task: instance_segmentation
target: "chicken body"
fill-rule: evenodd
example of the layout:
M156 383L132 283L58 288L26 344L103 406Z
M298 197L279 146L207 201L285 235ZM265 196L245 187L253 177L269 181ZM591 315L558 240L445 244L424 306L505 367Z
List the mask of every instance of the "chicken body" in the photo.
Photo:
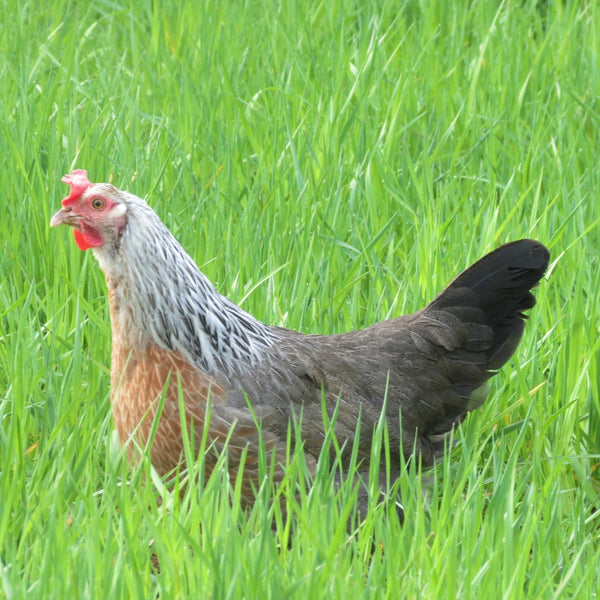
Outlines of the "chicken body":
M84 171L77 171L63 179L72 188L50 225L68 224L73 227L79 248L92 248L107 279L112 329L111 399L115 424L122 444L145 447L158 409L161 413L151 450L152 464L163 475L180 465L183 447L179 406L182 398L187 425L199 441L204 433L217 450L227 443L229 467L235 469L246 451L244 471L246 501L251 502L252 486L258 473L260 436L268 452L283 452L291 420L301 417L303 446L310 462L318 456L325 438L322 410L324 402L330 416L337 410L335 430L339 442L349 453L360 420L359 458L367 471L373 432L384 409L390 440L392 471L399 472L402 452L408 457L415 449L426 466L443 450L445 435L485 398L485 382L511 357L524 331L524 311L536 304L530 290L545 273L550 255L544 246L534 240L522 240L502 246L465 271L425 308L413 314L375 324L363 330L330 336L308 335L263 324L218 293L144 200L108 184L90 184Z

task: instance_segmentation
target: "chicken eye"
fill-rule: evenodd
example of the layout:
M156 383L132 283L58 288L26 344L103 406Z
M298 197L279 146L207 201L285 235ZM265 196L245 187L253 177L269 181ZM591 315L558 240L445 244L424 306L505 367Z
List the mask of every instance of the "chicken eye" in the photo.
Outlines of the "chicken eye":
M105 204L104 198L96 197L91 200L91 204L92 208L96 210L100 210L104 208Z

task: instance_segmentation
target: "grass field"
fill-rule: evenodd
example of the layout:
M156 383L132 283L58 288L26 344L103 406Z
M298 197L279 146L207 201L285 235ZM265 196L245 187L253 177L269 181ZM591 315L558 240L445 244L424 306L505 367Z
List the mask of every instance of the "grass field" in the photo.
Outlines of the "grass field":
M598 598L600 587L600 230L600 7L594 2L454 2L332 1L76 2L57 0L52 3L4 2L0 22L0 189L4 207L0 221L0 598L340 598ZM68 191L60 176L74 168L86 168L92 181L109 180L147 199L219 289L263 321L311 332L342 332L420 308L470 262L505 241L532 236L548 245L553 259L517 354L494 380L488 402L462 425L446 462L423 474L413 465L398 482L407 517L402 528L393 512L376 504L350 537L354 491L348 484L333 498L328 461L322 460L313 486L304 487L302 455L293 458L287 484L273 492L266 484L250 513L241 512L236 484L219 469L201 490L191 485L182 499L160 485L142 485L152 477L148 463L131 473L114 439L109 404L110 327L103 277L91 253L80 253L67 230L49 230L49 220ZM270 501L274 492L287 499L292 521L284 523ZM152 575L151 552L160 558L161 575Z

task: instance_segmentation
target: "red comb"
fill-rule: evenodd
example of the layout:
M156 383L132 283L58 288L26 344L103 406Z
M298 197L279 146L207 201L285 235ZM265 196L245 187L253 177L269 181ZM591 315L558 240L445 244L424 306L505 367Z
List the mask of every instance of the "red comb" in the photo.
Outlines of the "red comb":
M93 185L87 178L87 171L79 169L76 169L70 174L65 175L61 180L61 181L70 185L71 189L69 196L62 200L62 205L67 206L77 201L80 197L89 187Z

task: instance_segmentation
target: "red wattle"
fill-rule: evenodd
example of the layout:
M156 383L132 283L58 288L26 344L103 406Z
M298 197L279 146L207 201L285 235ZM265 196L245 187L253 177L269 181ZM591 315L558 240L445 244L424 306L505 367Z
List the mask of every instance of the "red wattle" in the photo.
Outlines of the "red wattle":
M97 232L92 229L88 229L84 232L74 229L73 231L76 244L82 250L86 250L93 247L97 247L102 245L103 241L100 237Z
M91 246L91 245L87 243L87 242L83 234L78 230L73 230L75 241L80 250L86 250L92 247Z

